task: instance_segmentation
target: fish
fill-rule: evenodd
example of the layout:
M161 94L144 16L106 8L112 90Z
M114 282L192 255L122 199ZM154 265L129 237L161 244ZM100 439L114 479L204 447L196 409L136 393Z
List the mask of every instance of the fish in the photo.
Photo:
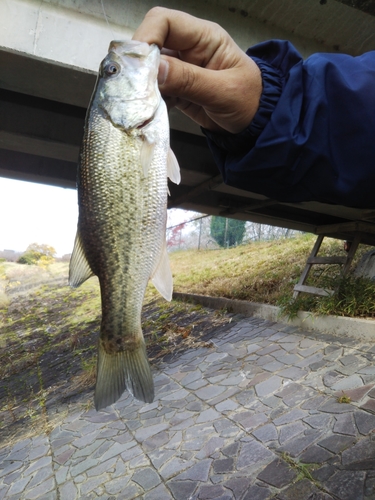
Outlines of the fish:
M168 179L178 184L180 180L180 169L176 158L170 147L169 124L167 108L158 88L157 77L160 58L158 46L136 41L111 41L106 58L101 62L96 83L86 116L77 174L78 203L79 209L77 229L69 270L69 285L76 288L93 275L99 278L102 316L98 343L97 372L94 400L96 411L116 402L126 389L138 400L150 403L154 398L154 385L141 325L142 302L149 279L165 299L171 301L173 288L172 275L167 253L166 234Z

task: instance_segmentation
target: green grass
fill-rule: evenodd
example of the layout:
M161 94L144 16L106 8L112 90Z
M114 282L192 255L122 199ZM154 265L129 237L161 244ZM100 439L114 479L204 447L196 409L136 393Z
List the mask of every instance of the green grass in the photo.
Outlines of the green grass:
M257 302L280 306L284 314L290 317L295 316L299 310L311 311L321 314L332 314L355 317L371 317L375 315L375 285L372 281L361 278L355 278L350 274L342 280L338 280L341 267L337 265L314 265L305 284L328 289L337 289L338 293L331 297L318 297L302 293L295 302L292 298L294 285L298 282L315 240L315 236L306 234L295 238L253 243L230 249L202 251L184 251L171 253L170 257L174 280L174 291L192 293ZM319 254L324 256L345 255L342 241L325 238ZM358 249L352 268L364 253L370 248L362 245Z

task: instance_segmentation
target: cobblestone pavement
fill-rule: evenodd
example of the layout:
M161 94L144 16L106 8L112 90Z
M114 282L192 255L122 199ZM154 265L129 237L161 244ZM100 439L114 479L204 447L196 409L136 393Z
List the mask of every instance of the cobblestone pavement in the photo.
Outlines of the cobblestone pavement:
M284 500L375 499L375 347L356 340L322 334L318 336L298 329L253 318L241 318L234 326L218 334L211 347L187 351L172 362L161 366L155 374L156 398L153 404L139 403L126 393L116 405L102 412L74 410L49 434L20 441L11 448L0 448L0 499L111 499L178 500L197 499ZM338 402L338 396L350 396L350 404Z

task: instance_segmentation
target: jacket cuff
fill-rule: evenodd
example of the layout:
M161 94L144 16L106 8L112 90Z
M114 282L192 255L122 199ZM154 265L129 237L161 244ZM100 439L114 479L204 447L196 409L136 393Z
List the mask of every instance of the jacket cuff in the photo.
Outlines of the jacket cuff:
M241 132L236 134L226 133L215 133L203 128L201 129L208 139L214 143L217 147L228 152L249 150L255 143L257 138L261 133L269 121L273 111L276 106L282 91L283 83L283 77L280 71L257 57L251 57L260 69L262 77L262 85L263 87L259 107L251 123Z

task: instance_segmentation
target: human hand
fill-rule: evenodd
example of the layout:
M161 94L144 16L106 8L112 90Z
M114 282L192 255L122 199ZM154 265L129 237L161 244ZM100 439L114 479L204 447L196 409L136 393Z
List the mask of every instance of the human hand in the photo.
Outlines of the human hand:
M204 128L213 131L238 133L247 127L257 111L262 90L261 73L256 63L243 52L223 28L212 22L196 18L183 12L159 7L155 7L149 11L133 36L134 40L157 44L162 50L158 79L160 91L170 105L175 106Z

